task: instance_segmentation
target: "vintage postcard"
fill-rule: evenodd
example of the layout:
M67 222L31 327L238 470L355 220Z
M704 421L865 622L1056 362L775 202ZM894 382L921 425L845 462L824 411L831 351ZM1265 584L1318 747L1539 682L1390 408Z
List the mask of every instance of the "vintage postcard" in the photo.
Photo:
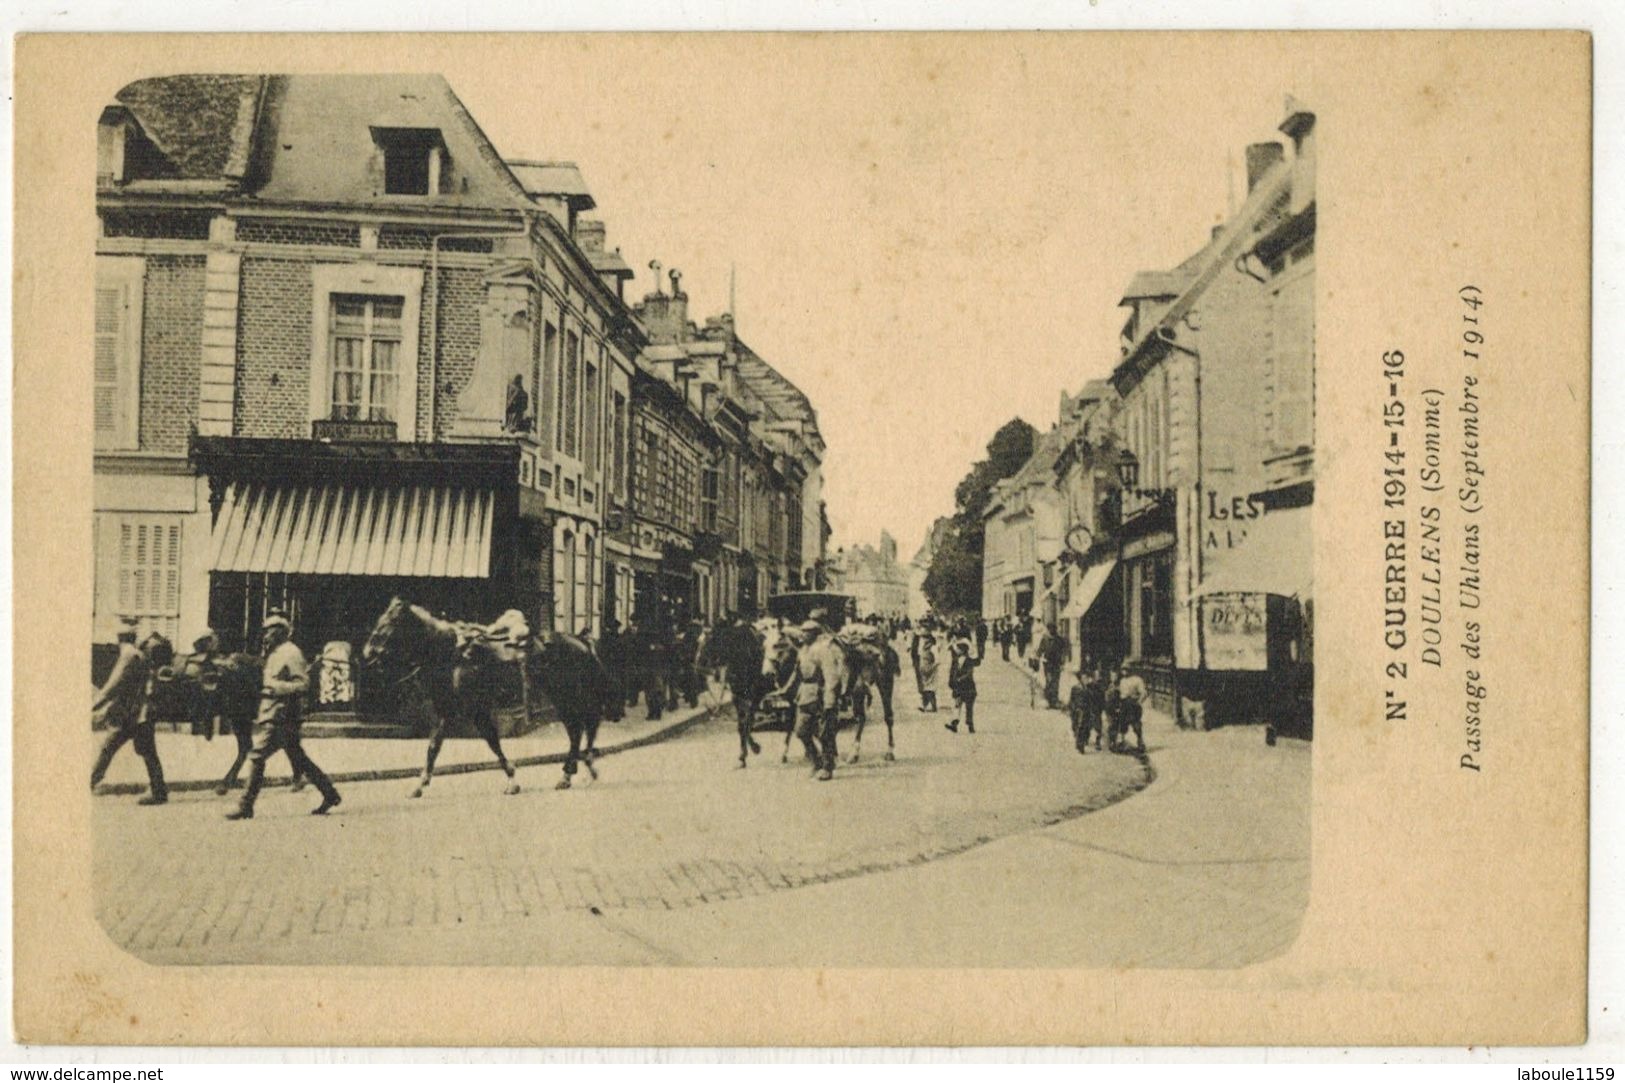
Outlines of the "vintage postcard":
M24 36L16 47L16 1032L26 1042L125 1044L1576 1044L1586 1038L1591 40L1580 33L1423 33Z

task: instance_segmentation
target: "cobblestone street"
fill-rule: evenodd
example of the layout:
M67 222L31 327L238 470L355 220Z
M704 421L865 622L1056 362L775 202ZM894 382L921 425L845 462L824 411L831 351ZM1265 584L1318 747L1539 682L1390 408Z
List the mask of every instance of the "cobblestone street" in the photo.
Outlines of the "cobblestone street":
M505 797L493 771L439 778L422 801L408 801L406 780L349 784L339 814L312 820L310 795L269 790L254 822L225 823L226 800L203 794L180 794L164 809L137 808L130 798L96 798L98 915L114 941L150 962L808 965L1036 965L1118 963L1234 965L1265 956L1290 942L1307 899L1309 760L1307 745L1265 746L1256 730L1186 735L1153 718L1150 770L1132 757L1073 752L1062 714L1031 709L1024 677L992 657L983 670L979 733L954 735L900 694L896 762L883 762L884 726L867 730L862 763L842 766L832 784L811 782L798 750L781 766L782 733L768 732L748 771L734 768L735 734L728 712L667 741L601 760L602 780L555 793L556 767L524 770L525 793Z

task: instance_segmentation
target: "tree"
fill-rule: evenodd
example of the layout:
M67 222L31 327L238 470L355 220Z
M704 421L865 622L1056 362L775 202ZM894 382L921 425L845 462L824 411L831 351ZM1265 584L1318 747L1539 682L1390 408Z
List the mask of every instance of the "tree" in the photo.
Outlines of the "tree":
M1002 425L987 446L988 457L975 463L956 488L956 509L952 524L935 553L923 587L932 608L944 613L980 611L984 536L984 518L994 484L1015 474L1032 455L1038 434L1031 425L1018 417Z
M924 592L933 609L939 613L975 612L980 610L982 560L979 552L973 552L956 525L944 533L941 543L934 554L923 585Z

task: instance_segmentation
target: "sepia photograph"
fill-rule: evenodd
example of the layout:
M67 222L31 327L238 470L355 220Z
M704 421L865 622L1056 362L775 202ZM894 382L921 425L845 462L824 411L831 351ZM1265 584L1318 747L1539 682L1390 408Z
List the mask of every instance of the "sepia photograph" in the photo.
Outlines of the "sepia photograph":
M1016 43L980 81L995 98L939 98L936 66L846 72L840 93L761 80L751 101L730 109L726 74L684 69L607 75L602 84L474 75L155 71L112 92L95 121L94 423L90 771L94 913L113 944L150 964L1238 968L1276 957L1294 942L1310 898L1314 645L1316 107L1311 92L1259 70L1207 95L1151 93L1109 111L1025 80Z
M14 1025L19 1042L87 1046L1081 1049L1122 1046L1548 1047L1586 1042L1607 1003L1592 967L1612 888L1589 848L1610 835L1592 803L1613 762L1591 726L1591 37L1583 32L612 33L26 34L16 42L13 862Z

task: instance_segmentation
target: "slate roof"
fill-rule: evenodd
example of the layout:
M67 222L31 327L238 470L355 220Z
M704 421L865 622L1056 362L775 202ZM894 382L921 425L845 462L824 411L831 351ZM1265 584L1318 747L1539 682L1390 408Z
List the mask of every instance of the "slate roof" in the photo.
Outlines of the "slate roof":
M241 179L247 171L252 150L255 122L267 77L255 75L197 74L144 79L129 84L115 94L116 101L126 108L167 163L166 178L189 180Z
M445 79L434 74L300 75L270 76L263 113L264 181L255 193L264 201L406 205L452 209L524 209L530 206L526 193ZM383 127L438 130L451 163L452 191L425 196L386 196L383 192L375 130Z
M507 164L528 194L534 196L562 196L578 210L593 210L596 204L576 163L556 160L518 160L510 159Z
M1177 297L1193 275L1180 269L1169 271L1138 271L1123 292L1119 305L1127 304L1134 300L1163 297L1170 298Z
M822 438L818 428L817 414L805 394L795 385L740 341L738 371L740 378L752 392L780 417L809 423L821 443Z
M587 252L586 254L595 271L601 274L613 275L619 278L629 278L634 276L634 271L618 251Z

